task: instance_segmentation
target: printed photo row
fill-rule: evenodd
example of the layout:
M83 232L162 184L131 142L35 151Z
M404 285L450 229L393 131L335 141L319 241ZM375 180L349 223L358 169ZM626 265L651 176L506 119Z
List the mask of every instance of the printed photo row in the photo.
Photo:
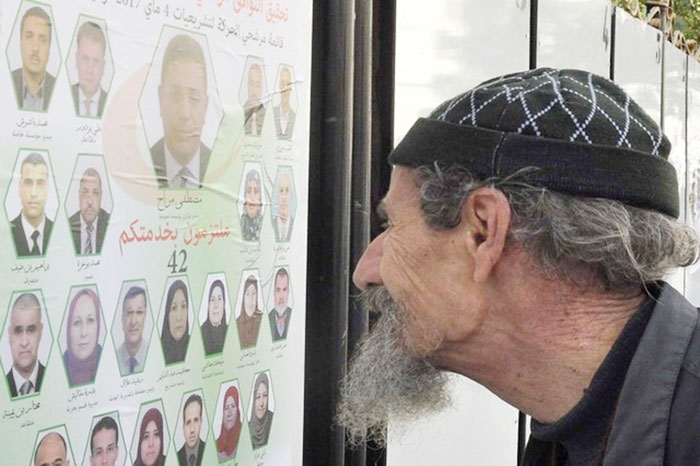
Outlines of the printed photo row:
M143 403L140 407L131 439L126 439L121 424L120 413L116 411L104 413L93 417L87 443L84 448L83 462L79 463L72 456L74 451L83 451L79 448L73 448L65 425L53 427L38 432L32 458L36 465L81 464L88 466L117 466L127 464L138 466L164 465L168 455L175 455L180 466L202 466L205 455L210 455L209 450L215 448L218 462L234 459L242 448L255 450L265 447L269 442L275 408L275 402L270 371L263 371L254 376L247 404L244 408L238 380L232 380L221 384L212 417L207 414L206 403L201 389L183 393L180 403L180 408L166 419L163 402L159 399ZM250 444L242 446L244 437L250 437ZM168 418L173 426L171 434L168 428ZM247 427L248 433L241 435Z
M66 57L61 57L51 6L26 0L20 5L6 49L9 68L19 110L44 112L48 110L56 87L59 71L64 58L68 84L65 91L71 93L76 117L101 118L109 101L109 93L115 71L106 20L80 14ZM183 128L173 125L178 109L186 100L189 104L189 130L202 131L210 98L217 94L206 36L166 26L159 41L155 35L152 43L158 42L150 73L156 73L158 82L155 90L160 106L165 141L159 140L151 149L154 160L162 159L166 148L176 159L185 156L181 151L202 150L201 161L205 168L209 149L200 143L198 136L187 137L181 134ZM272 107L275 134L278 139L288 140L292 137L296 115L297 99L293 66L279 63L272 92L268 89L267 80L268 68L261 57L248 56L240 78L239 99L244 111L244 130L247 135L258 136L262 134L267 110Z
M55 333L69 387L75 387L93 383L104 355L107 334L111 333L113 348L120 374L126 376L143 372L147 360L153 329L157 328L165 365L185 362L196 320L200 332L205 356L217 356L254 348L258 345L261 327L269 328L270 343L285 341L290 328L293 300L288 266L275 268L269 278L270 289L267 305L263 305L261 281L258 270L243 270L235 303L230 303L226 276L222 273L209 274L199 309L195 316L187 276L172 276L167 279L160 311L154 321L145 280L124 281L109 333L96 285L73 286L69 294L65 313L59 326L51 325L41 290L15 291L11 297L9 310L0 340L0 354L10 397L14 398L40 392ZM234 319L239 345L232 342L228 328Z
M43 256L47 254L55 220L58 214L60 202L55 184L48 150L36 149L19 149L5 203L5 208L17 257ZM65 200L65 208L75 254L80 256L100 254L104 245L114 204L103 156L91 154L80 154L77 159L71 182ZM247 162L240 183L237 206L242 239L249 242L259 242L266 204L269 204L271 212L269 216L276 242L290 242L297 204L292 168L288 166L278 166L269 197L262 176L264 172L261 162ZM111 236L117 244L117 233Z

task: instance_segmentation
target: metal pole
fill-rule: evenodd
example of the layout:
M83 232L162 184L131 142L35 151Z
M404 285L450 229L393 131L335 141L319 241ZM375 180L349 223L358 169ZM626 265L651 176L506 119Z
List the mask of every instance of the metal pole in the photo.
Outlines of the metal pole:
M306 335L304 433L304 465L344 465L345 431L334 424L334 415L338 397L338 383L345 373L347 356L347 343L350 219L350 180L352 165L353 39L354 0L315 0L313 6L313 21L309 182L309 204Z
M353 115L352 197L350 257L351 273L368 245L369 239L371 206L369 193L371 181L370 172L371 150L371 63L372 45L371 41L372 19L371 0L357 0L355 6L354 98ZM348 320L348 351L351 358L357 344L368 328L368 315L356 299L360 292L351 282L349 286L351 291ZM345 466L366 466L366 444L345 451Z

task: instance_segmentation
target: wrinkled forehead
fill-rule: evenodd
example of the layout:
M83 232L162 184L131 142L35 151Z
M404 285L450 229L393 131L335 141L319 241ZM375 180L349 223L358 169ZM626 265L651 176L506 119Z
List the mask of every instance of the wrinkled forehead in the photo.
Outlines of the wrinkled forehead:
M181 84L181 81L185 81L188 87L194 89L202 89L206 90L206 65L193 59L185 58L179 58L171 61L164 65L164 70L162 78L162 84L166 85L171 84Z
M38 323L41 319L41 309L35 305L29 304L17 304L12 308L11 319L12 324L16 324L18 320L30 319L34 322Z
M94 187L101 188L101 180L99 176L88 175L84 175L81 179L80 184L80 188L84 187L89 188Z
M41 178L48 179L48 168L45 163L35 163L27 162L22 164L21 169L21 178Z

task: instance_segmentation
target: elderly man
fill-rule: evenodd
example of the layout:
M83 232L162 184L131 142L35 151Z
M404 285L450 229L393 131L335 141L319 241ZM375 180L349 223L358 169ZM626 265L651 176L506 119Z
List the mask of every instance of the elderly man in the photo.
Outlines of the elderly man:
M178 461L181 466L200 466L202 462L205 443L200 437L202 422L202 410L203 412L202 398L196 394L192 394L186 399L183 409L183 432L185 439L185 443L177 453Z
M105 34L99 24L91 21L85 21L79 28L77 34L77 45L75 61L78 74L78 82L70 86L76 112L80 116L101 118L107 98L107 94L101 87L102 78L104 74L106 42Z
M20 167L19 194L22 207L20 214L11 221L12 234L18 256L38 256L45 255L54 222L45 215L45 209L49 186L49 169L46 161L41 154L34 152L26 156L23 160Z
M35 6L28 9L22 17L20 29L20 44L22 67L12 71L12 78L19 107L26 110L47 111L55 82L55 77L46 71L51 46L52 32L52 21L47 12L39 6Z
M290 103L291 89L292 79L290 67L285 66L280 70L279 82L280 104L273 107L273 112L276 130L278 139L291 139L295 120L295 112Z
M260 136L265 118L266 108L262 100L263 84L263 74L261 66L257 63L253 63L250 67L248 72L247 89L248 97L244 105L244 132L249 135Z
M291 172L285 171L278 175L276 190L276 205L277 209L276 214L272 216L273 226L276 242L286 242L290 241L294 218L291 211L291 206L294 192Z
M66 442L62 435L56 432L51 432L47 434L40 440L35 453L34 462L34 466L70 466L70 461L68 457L67 446Z
M21 293L14 302L11 310L8 331L9 342L12 358L12 368L6 375L11 397L23 396L40 391L45 369L38 359L38 352L43 330L41 307L40 302L35 293Z
M71 232L76 253L80 255L93 254L100 254L110 216L101 206L102 190L101 177L95 168L87 168L83 173L79 185L79 210L69 217L69 222L71 226Z
M472 378L533 418L531 436L522 464L686 465L700 462L698 433L700 388L700 328L697 310L669 285L660 281L670 269L692 263L698 255L698 238L691 228L677 221L679 205L675 170L667 161L671 145L655 123L622 90L608 80L582 71L541 69L492 80L439 106L428 118L420 119L388 158L394 166L389 190L380 207L388 226L368 247L355 270L354 282L365 291L369 308L382 314L362 346L344 383L339 419L355 439L380 433L388 418L405 420L446 405L445 370Z
M164 136L150 150L159 186L175 188L200 188L208 166L211 150L200 141L208 105L207 80L207 68L203 50L199 43L188 35L180 34L171 39L165 49L161 70L161 80L158 90L158 96Z
M147 319L147 299L145 289L139 286L133 286L128 289L123 301L121 318L122 328L124 335L124 341L117 350L117 356L120 372L122 376L132 374L143 370L147 353L148 342L143 337Z
M98 421L93 428L90 439L90 466L115 466L119 453L119 430L116 421L111 416L105 416Z
M288 304L289 298L289 274L286 268L282 267L276 272L274 280L274 307L269 313L269 321L273 343L282 339L286 339L292 311Z

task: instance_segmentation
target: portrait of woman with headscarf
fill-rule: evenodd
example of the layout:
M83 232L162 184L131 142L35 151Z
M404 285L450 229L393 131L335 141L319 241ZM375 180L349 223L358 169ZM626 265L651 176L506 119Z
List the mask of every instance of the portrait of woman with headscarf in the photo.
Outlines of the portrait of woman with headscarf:
M216 278L212 283L209 289L207 318L201 327L202 336L206 355L216 354L222 352L227 331L226 313L225 309L226 297L223 281Z
M241 222L242 236L245 241L258 241L262 222L261 200L262 196L261 181L259 172L255 169L251 169L246 175L245 181L244 204L244 213L241 217Z
M218 460L225 460L233 458L236 454L240 433L242 426L238 390L235 386L231 386L226 391L223 400L223 408L221 428L220 434L216 440Z
M243 289L243 297L241 301L241 310L240 314L236 319L237 327L239 335L241 348L247 348L255 345L257 341L260 325L263 314L258 305L258 281L254 276L250 275L245 281Z
M267 375L263 372L258 375L255 380L253 396L253 410L249 423L249 427L253 448L261 447L266 445L268 441L273 415L274 414L269 408L270 383Z
M181 362L185 359L189 341L189 303L187 286L182 280L178 279L173 281L168 290L166 300L161 335L161 342L164 353L165 363L169 364Z
M162 466L165 464L164 445L163 437L164 433L163 426L163 417L158 408L150 408L145 414L142 419L139 431L137 457L134 466Z
M66 351L62 354L68 375L70 387L94 382L102 349L99 340L101 328L101 313L99 300L97 294L90 288L81 288L73 297L70 303L66 323Z

